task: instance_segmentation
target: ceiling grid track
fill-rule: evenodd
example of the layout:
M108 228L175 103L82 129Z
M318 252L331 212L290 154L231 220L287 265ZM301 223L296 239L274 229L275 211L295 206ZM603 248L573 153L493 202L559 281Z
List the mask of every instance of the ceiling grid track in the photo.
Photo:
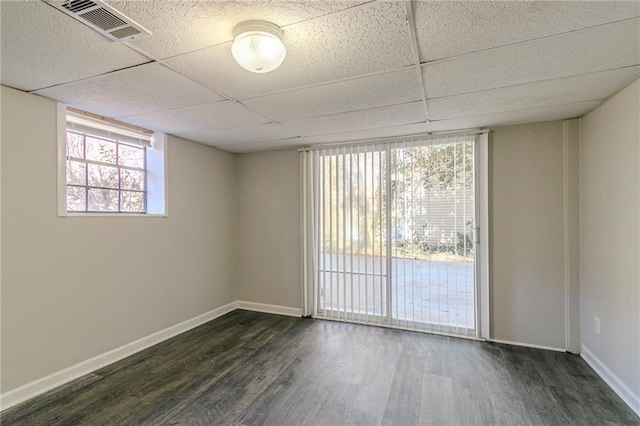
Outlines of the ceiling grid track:
M231 100L232 98L225 94L221 92L210 87L201 81L190 76L180 72L173 67L168 64L162 59L161 59L141 48L128 42L123 43L123 45L140 54L147 57L153 61L171 70L205 88L224 98L226 100Z
M571 79L577 77L592 75L611 71L628 69L632 69L640 66L640 62L636 64L632 65L601 70L564 76L532 81L524 82L515 84L511 84L503 86L498 86L486 89L469 90L464 92L454 94L450 94L442 96L436 96L429 98L432 101L444 99L471 94L494 91L498 90L518 87L541 83Z
M428 123L430 120L430 116L428 107L426 94L418 46L416 26L413 10L412 0L405 0L405 4L407 15L407 21L409 26L412 48L418 81L421 93L423 104L426 120Z
M265 96L277 95L304 89L314 88L333 84L343 82L353 81L365 78L388 74L410 69L413 65L408 65L406 66L402 66L398 68L385 69L378 71L368 73L360 74L353 76L314 83L297 86L293 88L283 89L246 96L237 98L242 101Z
M134 1L120 12L127 20L138 19L154 26L154 36L141 40L121 38L116 44L88 34L84 25L69 24L63 14L53 15L54 4L67 5L70 12L85 14L109 0L42 0L3 3L3 16L11 17L2 35L9 60L3 62L3 84L122 120L146 125L211 146L263 145L276 147L279 140L300 143L332 143L342 138L370 139L395 133L433 132L480 126L500 126L582 116L603 102L640 75L640 10L628 2L616 2L614 6L592 3L575 6L554 1L543 8L528 2L503 2L497 5L471 1L447 2L356 0L342 2L308 0L282 3L275 9L252 2L251 8L230 1L230 8L207 2L192 7L180 2L150 10ZM226 27L202 28L195 24L201 16L216 22L257 16L266 11L278 16L295 53L282 71L260 81L240 73L228 59L231 40ZM122 21L89 14L90 21L111 28ZM86 97L90 93L123 95L122 103L105 96ZM29 25L22 21L23 16L34 17ZM304 54L305 43L313 49L311 54ZM184 35L175 42L174 32ZM175 21L175 28L162 24ZM507 25L494 25L504 19Z
M284 125L278 121L250 107L221 91L210 87L205 83L196 78L193 77L182 72L168 64L162 59L158 58L144 50L126 41L124 45L141 54L148 57L159 64L205 88L222 97L224 100L219 102L231 102L247 110L263 117L269 121L269 123L262 123L266 124L272 123L286 129Z
M425 64L434 64L480 55L513 47L537 43L541 41L563 37L570 34L585 32L595 29L614 25L630 21L639 19L640 15L629 18L595 25L588 26L581 28L533 38L528 39L511 43L502 44L497 46L485 48L464 53L435 59L430 61L426 61Z
M481 117L493 114L500 113L501 111L496 112L492 112L477 114L459 116L449 117L441 119L430 120L433 123L450 120L454 120L464 118L468 118ZM590 99L582 101L565 103L554 104L554 106L565 106L588 103L597 102L603 102L606 98L599 98L597 99ZM530 107L519 109L513 109L509 112L515 112L530 111L541 110L547 108L545 105L541 107ZM583 114L579 116L571 117L565 119L570 119L577 118L587 114ZM539 121L531 123L539 123Z
M30 93L57 87L73 84L73 83L87 81L102 77L110 74L126 70L153 63L155 61L151 60L146 62L117 69L102 73L65 82L43 87L30 90L25 90L25 92Z

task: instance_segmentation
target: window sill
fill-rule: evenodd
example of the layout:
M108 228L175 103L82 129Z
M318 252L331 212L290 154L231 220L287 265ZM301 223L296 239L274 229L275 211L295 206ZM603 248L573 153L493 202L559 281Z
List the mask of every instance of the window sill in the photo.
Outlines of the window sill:
M58 217L66 218L67 217L97 217L120 218L166 218L169 216L166 214L133 214L111 213L66 213L62 214L58 214Z

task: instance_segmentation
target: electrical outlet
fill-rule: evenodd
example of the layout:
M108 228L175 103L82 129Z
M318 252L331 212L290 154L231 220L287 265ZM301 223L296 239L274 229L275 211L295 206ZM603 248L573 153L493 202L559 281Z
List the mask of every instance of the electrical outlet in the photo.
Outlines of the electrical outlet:
M594 330L596 334L600 334L600 318L597 316L595 316L594 319Z

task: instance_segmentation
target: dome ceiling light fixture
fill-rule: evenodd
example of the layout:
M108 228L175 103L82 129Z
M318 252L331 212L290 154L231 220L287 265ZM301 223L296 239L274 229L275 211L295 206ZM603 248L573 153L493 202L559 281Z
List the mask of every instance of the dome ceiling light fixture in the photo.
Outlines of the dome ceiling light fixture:
M266 73L274 70L281 65L286 55L286 48L282 41L284 34L280 28L274 24L263 21L257 21L253 20L240 23L233 30L234 40L231 47L231 51L233 56L240 66L254 73Z

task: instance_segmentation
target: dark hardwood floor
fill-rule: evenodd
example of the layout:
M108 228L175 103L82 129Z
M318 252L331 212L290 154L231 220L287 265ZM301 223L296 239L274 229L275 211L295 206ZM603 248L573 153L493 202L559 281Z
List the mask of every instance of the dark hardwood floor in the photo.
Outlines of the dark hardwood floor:
M577 355L327 321L295 318L242 311L235 311L220 318L3 412L0 418L2 425L125 425L134 424L167 425L183 424L276 425L332 425L355 424L423 425L432 424L577 425L640 424L640 420Z

